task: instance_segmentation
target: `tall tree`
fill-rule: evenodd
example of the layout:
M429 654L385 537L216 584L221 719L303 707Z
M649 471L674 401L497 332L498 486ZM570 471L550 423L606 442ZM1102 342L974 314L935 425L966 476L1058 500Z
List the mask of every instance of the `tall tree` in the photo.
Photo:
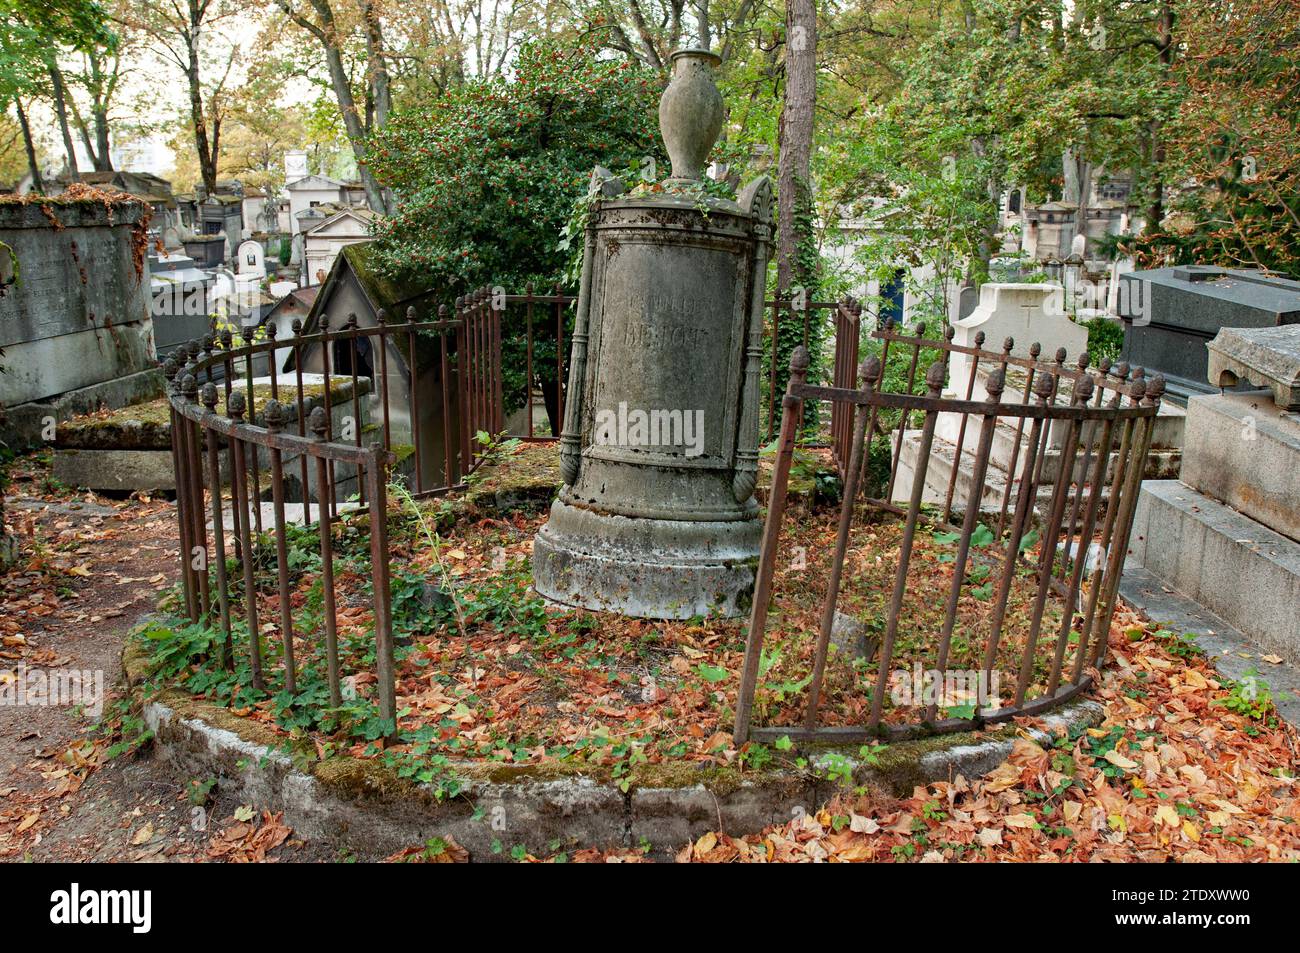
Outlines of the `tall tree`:
M119 15L122 23L142 34L161 57L179 70L185 78L189 107L189 122L203 186L210 194L216 191L222 119L227 85L238 56L238 47L231 38L225 38L224 49L218 50L204 45L205 38L218 36L218 26L234 14L233 0L139 0L124 7ZM205 80L205 68L215 62L216 82Z
M65 86L56 60L60 49L84 50L100 46L111 48L116 47L117 37L109 28L107 14L96 0L41 0L37 2L22 0L0 0L0 102L14 103L34 183L39 191L44 191L27 113L22 99L42 94L42 80L47 80L62 134L70 173L76 178L77 164L67 121Z
M810 290L815 281L815 264L799 254L800 239L810 240L813 215L811 162L815 115L817 67L817 18L814 0L786 0L785 86L779 131L777 202L777 287L780 293L788 293L796 284Z
M304 6L293 0L276 0L277 4L289 19L315 39L323 52L332 89L356 160L361 181L371 208L385 214L390 211L388 197L371 170L368 159L368 138L387 122L389 106L389 77L380 18L371 0L358 0L365 34L366 62L363 105L359 106L351 77L347 67L345 50L350 38L352 25L337 14L330 0L308 0Z
M121 84L124 68L123 50L120 45L117 50L94 47L83 52L78 69L63 70L74 94L68 97L68 106L73 124L96 172L112 171L110 123L110 111ZM83 110L74 92L79 91L87 98L88 106Z

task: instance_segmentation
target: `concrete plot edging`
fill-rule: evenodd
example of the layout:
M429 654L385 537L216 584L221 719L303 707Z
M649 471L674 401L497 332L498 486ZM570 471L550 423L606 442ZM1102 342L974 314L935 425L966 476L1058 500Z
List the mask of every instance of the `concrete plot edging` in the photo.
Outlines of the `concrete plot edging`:
M1017 733L1010 725L993 732L936 737L890 745L876 767L847 751L834 753L852 767L851 779L830 780L824 774L832 752L822 748L806 752L809 769L782 768L721 776L687 770L638 782L634 774L626 793L616 781L575 773L546 777L528 766L466 764L461 796L439 800L431 787L402 779L377 761L338 756L320 762L297 758L245 732L212 723L236 721L227 711L171 689L143 703L143 719L154 735L154 755L172 766L178 778L215 779L223 794L254 807L284 812L284 821L301 835L374 860L435 837L453 837L477 861L510 860L512 848L521 845L536 856L590 847L644 846L652 858L669 859L689 841L713 830L739 837L817 809L839 792L861 784L906 797L915 785L981 775L1000 765L1010 753ZM1029 735L1044 743L1055 729L1092 727L1103 719L1101 705L1082 700L1041 719L1045 730L1031 729Z

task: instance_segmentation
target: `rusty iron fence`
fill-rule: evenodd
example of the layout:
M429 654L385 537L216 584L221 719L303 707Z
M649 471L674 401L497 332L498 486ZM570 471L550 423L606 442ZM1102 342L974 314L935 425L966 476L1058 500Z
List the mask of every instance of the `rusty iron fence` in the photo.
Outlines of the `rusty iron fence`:
M910 333L888 323L873 333L880 350L855 367L860 311L851 301L840 307L835 320L845 343L837 354L832 387L807 383L808 351L797 349L791 361L736 713L735 742L792 738L849 742L969 729L1051 709L1086 689L1102 660L1164 381L1125 364L1090 367L1086 353L1068 366L1064 350L1045 363L1035 343L1028 357L1014 356L1011 338L999 352L954 344L950 327L942 339L926 339L923 323ZM800 660L797 673L784 672L785 686L805 686L793 703L759 683L778 652L770 648L769 609L782 590L776 579L787 525L787 486L806 401L832 403L835 453L843 475L843 497L815 633L787 632L781 651ZM883 512L902 531L880 595L887 593L869 649L853 658L830 658L835 629L856 527L878 526ZM892 699L903 674L892 670L903 624L913 662L925 657L924 677L932 688L954 680L953 647L959 637L974 688L973 704L951 705L933 691ZM873 447L886 446L890 465L880 493L869 493L864 477ZM945 546L940 562L913 560L922 527L933 534L923 545ZM952 396L943 395L954 358L963 366L964 389ZM889 360L907 370L892 388L880 386ZM905 440L915 440L909 480L899 480ZM991 475L996 440L1006 474L999 490ZM1002 666L1012 675L1008 691L994 690ZM950 581L934 582L936 565L951 566ZM923 359L936 355L923 373L923 392L915 393ZM946 454L936 453L936 429L945 434ZM975 567L986 580L972 596ZM835 681L836 704L827 705L830 680ZM939 717L951 707L962 710L958 717ZM774 723L755 725L756 711Z
M779 406L778 383L780 364L780 339L782 325L792 322L801 332L801 346L808 348L817 323L826 321L828 311L838 315L848 302L814 301L779 291L765 305L767 315L764 322L764 343L767 380L762 417L768 439L775 438ZM838 367L841 345L837 325L835 341L835 360Z
M437 319L417 322L413 308L396 324L380 311L377 325L363 328L353 315L337 330L322 319L314 331L295 322L292 338L278 340L274 325L236 335L227 330L181 346L163 363L168 382L184 613L192 623L210 626L225 666L234 668L236 630L244 633L253 690L269 690L263 628L278 629L278 686L292 694L296 688L295 640L322 639L331 701L337 707L342 696L333 526L343 512L369 513L370 588L378 712L388 724L396 717L387 509L389 484L400 483L416 499L463 487L491 450L478 434L500 435L505 428L501 323L509 308L523 309L530 382L535 308L547 308L562 343L564 310L573 299L560 293L505 295L484 287L439 309ZM318 632L296 632L291 609L287 526L316 526L324 604ZM266 628L258 603L278 600L278 620ZM257 566L274 563L274 590L258 577ZM555 371L563 382L563 355Z

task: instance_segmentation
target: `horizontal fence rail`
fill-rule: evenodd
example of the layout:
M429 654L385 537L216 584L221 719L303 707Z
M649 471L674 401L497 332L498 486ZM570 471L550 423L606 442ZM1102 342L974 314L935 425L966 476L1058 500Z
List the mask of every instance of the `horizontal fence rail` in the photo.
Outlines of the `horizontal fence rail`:
M389 552L386 515L390 482L402 484L412 497L426 497L461 488L490 452L490 440L506 430L507 398L503 368L503 323L519 318L526 371L518 400L526 410L526 437L538 438L532 420L534 326L552 322L556 377L541 386L563 407L565 310L575 299L560 293L511 295L485 287L439 308L435 320L418 321L413 306L399 323L380 311L374 326L364 326L353 315L337 330L322 319L314 330L295 321L291 338L278 340L275 325L209 335L178 348L166 361L185 616L214 630L222 664L234 669L237 632L243 636L254 691L297 691L297 648L306 640L323 649L331 704L340 705L347 673L341 672L340 612L335 593L337 558L334 524L344 512L368 514L370 615L378 712L391 731L396 718ZM319 547L322 603L319 632L295 632L290 593L289 527L314 525ZM258 567L274 563L274 584L258 574ZM274 686L266 663L272 654L277 673ZM267 624L265 608L271 602L277 618ZM274 653L263 635L279 634Z
M922 323L911 334L887 322L872 335L879 351L856 365L860 309L848 301L836 313L837 348L832 387L808 384L809 352L798 348L791 360L737 708L735 742L791 737L851 741L965 730L1053 708L1087 688L1103 656L1164 381L1124 364L1090 367L1086 353L1068 366L1064 349L1044 363L1036 343L1026 357L1014 356L1010 337L999 352L954 344L950 327L942 339L927 339ZM795 631L778 649L768 631L786 515L788 483L805 403L832 404L832 445L844 485L835 546L829 557L818 630L810 636ZM896 557L888 567L871 647L854 661L831 654L831 641L840 611L856 531L873 522L873 510L902 518ZM973 702L962 716L944 717L941 709L955 707L938 694L893 701L905 673L892 670L903 640L933 686L947 686L956 674L974 686ZM798 671L783 670L784 685L806 686L793 703L766 689L761 673L779 657L800 659ZM947 548L939 562L914 560L921 528ZM948 477L933 480L937 429L951 442ZM1001 491L990 493L994 440L1008 461ZM917 446L906 480L899 476L905 438ZM944 396L954 358L961 363L957 394ZM950 580L936 584L936 565L950 567ZM868 464L883 457L888 461L887 475ZM760 708L773 724L751 724ZM960 640L962 663L959 673L952 653ZM889 387L881 386L890 365L897 370Z

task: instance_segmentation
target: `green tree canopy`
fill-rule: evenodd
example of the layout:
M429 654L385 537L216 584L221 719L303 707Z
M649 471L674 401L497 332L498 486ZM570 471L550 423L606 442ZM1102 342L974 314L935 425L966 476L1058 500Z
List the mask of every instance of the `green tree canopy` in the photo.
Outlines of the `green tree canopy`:
M430 109L410 109L394 115L374 145L372 160L376 175L396 193L397 212L380 226L378 235L385 267L394 273L415 273L448 296L494 281L515 292L529 281L546 286L560 278L568 257L558 238L597 164L617 169L639 164L643 157L660 155L655 109L660 91L655 75L631 63L598 58L592 46L540 41L522 48L512 77L470 81L453 89Z

